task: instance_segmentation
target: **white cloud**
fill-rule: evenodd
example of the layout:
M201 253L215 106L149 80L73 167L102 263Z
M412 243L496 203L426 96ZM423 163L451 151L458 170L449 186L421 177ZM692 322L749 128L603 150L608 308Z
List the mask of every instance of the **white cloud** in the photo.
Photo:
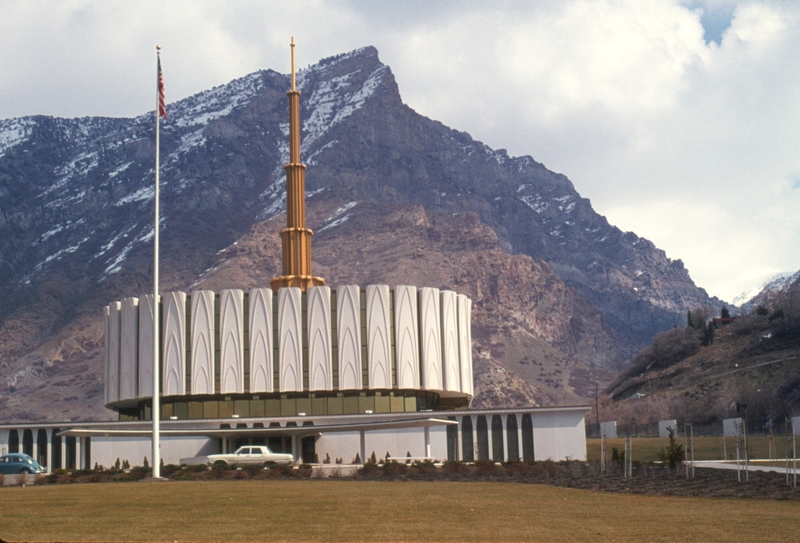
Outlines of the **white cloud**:
M528 154L572 179L577 189L615 224L649 238L675 258L683 259L698 284L727 300L752 286L753 279L773 270L796 271L800 266L800 224L795 211L800 203L800 162L796 134L800 121L800 5L768 0L567 0L559 2L427 2L418 0L396 3L309 1L277 2L103 1L70 0L52 3L4 0L4 31L0 36L0 118L37 114L135 116L153 108L154 44L162 44L168 100L175 100L265 67L288 72L288 36L296 36L300 66L371 43L395 73L404 100L416 110L515 155Z

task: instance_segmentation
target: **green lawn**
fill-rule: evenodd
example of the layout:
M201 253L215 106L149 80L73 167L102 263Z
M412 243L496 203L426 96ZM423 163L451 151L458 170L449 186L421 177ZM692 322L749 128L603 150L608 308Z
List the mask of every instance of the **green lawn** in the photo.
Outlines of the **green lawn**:
M797 541L800 530L800 502L658 497L593 492L537 485L503 483L385 482L297 480L293 481L240 481L94 484L0 488L0 538L10 541L401 541L535 541L562 542L585 541L717 541L782 542Z
M727 454L728 459L736 459L736 445L735 438L729 437L725 439L725 450L723 447L723 437L694 437L695 460L722 460L724 450ZM632 438L632 459L644 462L650 462L658 460L658 455L668 444L668 438ZM767 459L769 450L768 440L767 436L748 436L748 447L752 459ZM600 461L600 439L587 439L587 452L589 460ZM786 439L782 436L774 436L773 441L777 459L785 459L786 445ZM609 460L614 447L622 452L624 448L624 438L608 439L606 447ZM683 438L678 438L678 442L683 444Z

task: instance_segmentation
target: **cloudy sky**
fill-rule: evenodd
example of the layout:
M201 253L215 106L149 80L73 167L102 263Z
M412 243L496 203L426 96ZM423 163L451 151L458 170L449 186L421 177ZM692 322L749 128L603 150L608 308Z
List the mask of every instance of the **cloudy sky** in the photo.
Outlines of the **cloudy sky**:
M263 68L289 72L288 41L295 35L300 66L366 45L374 45L395 74L404 101L415 110L514 155L530 155L550 169L567 175L581 194L613 224L650 239L672 259L683 259L697 285L728 301L778 273L800 270L800 2L709 0L576 0L515 2L406 0L402 2L303 0L288 2L240 1L54 1L0 0L3 21L0 39L0 119L37 114L60 116L136 116L153 108L154 48L161 44L168 100L176 100Z

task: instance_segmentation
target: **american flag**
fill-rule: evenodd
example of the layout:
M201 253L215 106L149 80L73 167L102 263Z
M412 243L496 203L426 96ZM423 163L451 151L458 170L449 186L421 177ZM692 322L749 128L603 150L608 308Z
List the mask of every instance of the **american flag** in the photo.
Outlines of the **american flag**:
M166 114L165 91L164 82L162 70L161 68L160 57L158 59L158 102L159 116L165 118L166 118Z

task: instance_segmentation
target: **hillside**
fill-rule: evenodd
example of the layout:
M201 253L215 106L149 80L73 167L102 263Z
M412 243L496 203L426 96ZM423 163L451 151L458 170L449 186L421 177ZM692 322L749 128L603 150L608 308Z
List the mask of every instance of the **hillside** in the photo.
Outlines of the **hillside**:
M767 420L781 421L800 409L800 279L780 290L772 292L770 297L761 296L753 311L715 329L712 345L703 345L704 332L691 328L676 328L658 335L651 346L637 354L632 362L606 390L611 400L607 407L617 418L629 422L647 422L669 418L704 423L735 416L737 403L748 405L748 417L762 428Z

